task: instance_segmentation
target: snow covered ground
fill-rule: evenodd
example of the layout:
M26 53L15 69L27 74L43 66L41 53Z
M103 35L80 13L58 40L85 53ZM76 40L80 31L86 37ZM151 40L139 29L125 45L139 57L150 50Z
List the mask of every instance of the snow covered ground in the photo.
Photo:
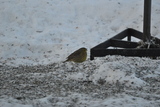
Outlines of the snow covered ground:
M90 54L89 49L127 28L133 28L142 31L143 29L143 0L0 0L0 41L0 107L62 107L118 107L160 107L160 60L153 60L149 58L128 57L118 56L107 56L103 58L97 58L91 62L89 59ZM160 13L160 0L152 0L152 21L151 32L152 36L159 37L160 39L160 19L159 21ZM79 64L71 63L73 62L62 63L69 54L82 47L86 47L88 50L88 60Z

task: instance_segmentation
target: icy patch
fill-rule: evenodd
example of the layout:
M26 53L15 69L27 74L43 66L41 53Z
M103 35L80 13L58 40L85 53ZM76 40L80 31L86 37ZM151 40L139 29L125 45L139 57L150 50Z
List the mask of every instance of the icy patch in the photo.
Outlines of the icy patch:
M127 86L142 86L146 85L145 81L141 80L141 79L136 77L135 74L132 69L126 67L126 65L122 64L120 63L122 62L117 62L111 63L113 62L107 62L109 63L105 63L100 66L93 74L90 78L90 80L92 80L96 85L98 80L99 81L101 79L105 80L107 83L112 84L119 82L122 84L126 85ZM131 70L133 71L130 71Z

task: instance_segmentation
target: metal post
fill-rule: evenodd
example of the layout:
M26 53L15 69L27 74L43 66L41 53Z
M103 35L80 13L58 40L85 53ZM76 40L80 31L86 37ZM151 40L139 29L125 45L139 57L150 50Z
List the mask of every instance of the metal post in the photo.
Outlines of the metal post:
M144 0L144 15L143 28L143 41L146 42L150 42L150 38L151 36L150 32L151 18L151 0Z

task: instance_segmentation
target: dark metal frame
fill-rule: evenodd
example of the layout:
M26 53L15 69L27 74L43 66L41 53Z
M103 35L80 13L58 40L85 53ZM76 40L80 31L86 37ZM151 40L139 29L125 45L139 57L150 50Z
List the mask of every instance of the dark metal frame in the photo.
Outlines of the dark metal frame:
M147 49L143 48L138 48L136 47L140 45L139 42L135 42L131 41L131 38L132 36L141 40L144 42L148 42L149 43L153 37L152 37L150 33L150 29L151 11L151 0L144 0L144 16L143 33L133 29L129 28L123 31L115 36L104 42L94 47L90 50L90 59L93 60L95 56L96 57L103 57L107 55L120 55L124 56L141 57L155 57L160 56L160 48L151 48ZM123 48L121 49L107 49L110 47L114 47ZM121 40L125 38L126 38L127 36L127 41ZM159 42L159 39L157 38L154 39Z

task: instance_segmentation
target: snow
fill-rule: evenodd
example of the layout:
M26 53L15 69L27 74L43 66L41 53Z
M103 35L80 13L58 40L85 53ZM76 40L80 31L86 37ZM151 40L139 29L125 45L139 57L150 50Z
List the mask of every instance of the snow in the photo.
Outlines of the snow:
M119 56L108 56L101 58L96 58L92 61L89 60L90 53L89 50L93 47L122 31L127 28L133 28L143 32L143 0L64 0L0 0L0 18L1 22L0 27L0 36L1 40L0 45L0 107L53 107L51 106L66 107L72 106L79 107L107 107L105 106L114 107L116 106L121 107L156 107L160 106L160 93L159 89L160 75L160 59L155 60L148 58L129 57ZM151 35L160 38L160 20L159 22L160 10L159 8L160 2L159 0L154 0L152 3L152 16ZM82 47L86 47L88 50L88 58L85 62L78 64L71 62L62 63L69 54ZM137 39L133 39L133 41L137 41Z
M120 64L119 65L115 62L116 63L110 62L112 63L106 63L100 66L98 70L92 75L94 77L91 77L93 81L94 82L98 81L101 77L101 79L105 79L105 81L106 81L112 84L112 83L116 83L118 81L122 82L123 80L123 84L125 82L129 83L129 84L125 84L129 86L130 84L131 86L131 83L134 83L136 85L142 86L146 83L145 82L138 78L136 78L135 74L129 75L127 75L127 71L129 74L130 71L126 70L126 71L122 71L124 70L125 70L123 66L124 65ZM125 64L124 66L126 66ZM123 68L123 70L121 69Z

